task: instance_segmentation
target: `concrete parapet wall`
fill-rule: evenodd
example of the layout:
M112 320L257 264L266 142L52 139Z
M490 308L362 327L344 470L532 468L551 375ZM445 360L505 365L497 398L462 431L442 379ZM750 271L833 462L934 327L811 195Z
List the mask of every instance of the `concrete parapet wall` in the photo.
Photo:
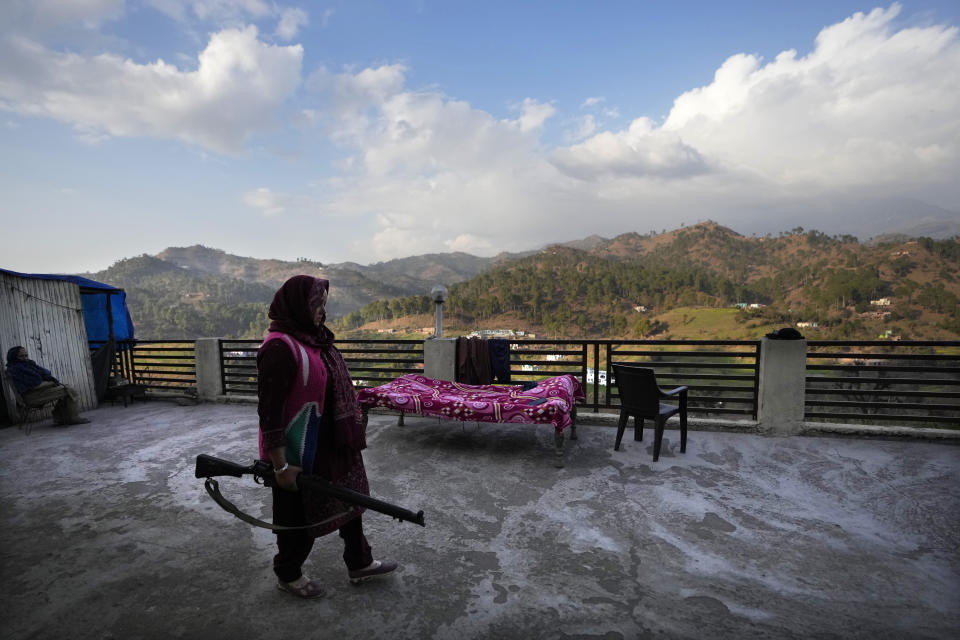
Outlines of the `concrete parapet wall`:
M203 338L195 340L195 360L196 382L198 399L205 401L214 401L224 393L221 369L221 360L218 338Z
M424 341L424 376L440 380L456 381L456 338L430 338Z
M761 431L773 435L793 435L799 433L803 425L806 365L806 340L774 340L764 337L761 341L759 373L758 421Z

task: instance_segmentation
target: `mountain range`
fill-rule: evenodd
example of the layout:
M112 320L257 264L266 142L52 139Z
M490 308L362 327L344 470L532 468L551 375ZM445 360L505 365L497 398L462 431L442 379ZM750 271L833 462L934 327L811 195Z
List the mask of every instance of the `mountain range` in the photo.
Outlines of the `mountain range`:
M916 335L949 337L956 315L956 300L960 293L957 239L941 240L888 237L864 245L852 236L833 236L797 228L775 236L746 237L710 221L660 234L626 233L611 239L594 236L523 253L483 257L462 253L429 254L370 264L269 260L238 256L200 245L168 248L154 256L145 255L121 260L102 272L84 275L125 289L139 338L260 337L266 325L266 307L275 291L289 276L306 273L331 280L330 315L342 329L355 330L368 323L401 318L430 309L424 296L436 283L450 287L448 314L466 328L483 325L526 326L568 336L646 334L657 324L649 318L636 330L635 308L643 307L660 314L682 306L728 307L739 302L763 305L766 314L793 312L828 323L844 320L851 326L870 309L870 299L896 297L899 307L881 318L897 318ZM424 326L426 319L417 317L405 326Z

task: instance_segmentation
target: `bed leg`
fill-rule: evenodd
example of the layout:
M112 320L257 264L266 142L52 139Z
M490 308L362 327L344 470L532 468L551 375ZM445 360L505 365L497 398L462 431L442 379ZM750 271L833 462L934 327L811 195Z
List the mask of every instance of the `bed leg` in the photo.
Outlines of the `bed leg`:
M401 411L398 418L397 425L403 427L401 426L405 426L404 419L404 412Z
M557 468L564 468L564 436L562 431L555 431L555 455L554 466Z
M571 412L571 435L570 440L578 440L576 429L576 425L577 411L576 406L574 406Z

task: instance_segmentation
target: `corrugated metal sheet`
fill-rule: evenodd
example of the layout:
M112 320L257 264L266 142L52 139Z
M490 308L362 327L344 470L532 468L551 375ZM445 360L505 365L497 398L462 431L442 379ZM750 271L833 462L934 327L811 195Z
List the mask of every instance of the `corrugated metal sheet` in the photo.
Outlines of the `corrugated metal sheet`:
M62 281L25 278L0 273L0 357L5 358L7 350L18 345L25 347L31 359L49 370L61 381L76 389L80 396L81 411L96 408L97 402L79 291L77 284ZM10 390L4 385L3 391L8 413L15 412L15 404ZM38 415L38 419L48 418L51 413L49 409Z

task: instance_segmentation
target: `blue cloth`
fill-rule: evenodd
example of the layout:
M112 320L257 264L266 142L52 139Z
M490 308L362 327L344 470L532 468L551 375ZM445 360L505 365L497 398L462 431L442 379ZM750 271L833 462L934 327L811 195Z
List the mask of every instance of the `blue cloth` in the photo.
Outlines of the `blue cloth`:
M28 392L47 380L57 382L50 371L42 367L31 360L24 360L7 365L7 370L13 382L19 393L23 394Z

